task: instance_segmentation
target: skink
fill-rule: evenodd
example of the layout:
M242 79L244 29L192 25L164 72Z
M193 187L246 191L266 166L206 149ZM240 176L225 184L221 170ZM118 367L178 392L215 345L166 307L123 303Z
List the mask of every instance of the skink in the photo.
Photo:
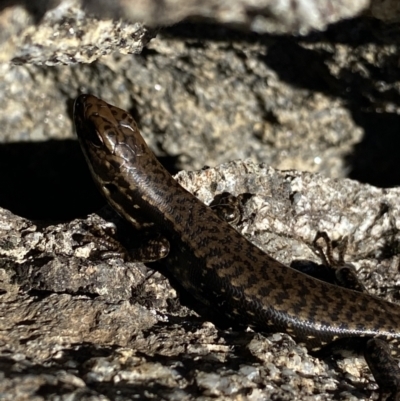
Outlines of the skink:
M169 241L169 254L159 262L163 269L199 302L231 318L260 331L269 332L273 331L286 332L313 350L342 338L381 338L395 344L400 337L400 306L367 294L336 286L308 276L279 262L255 246L214 213L212 209L204 204L178 184L159 162L141 136L136 124L130 114L91 95L81 95L76 100L74 112L76 131L93 177L99 189L115 210L137 228L153 226ZM393 348L394 355L398 348Z

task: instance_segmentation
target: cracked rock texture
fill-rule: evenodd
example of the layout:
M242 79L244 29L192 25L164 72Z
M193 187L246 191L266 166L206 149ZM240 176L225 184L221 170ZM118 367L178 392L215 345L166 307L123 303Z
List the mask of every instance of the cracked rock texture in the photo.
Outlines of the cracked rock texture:
M94 243L82 244L74 239L74 233L84 233L95 225L104 225L105 221L97 215L64 223L41 226L11 214L2 208L0 216L0 251L2 255L0 305L0 365L3 379L0 383L0 394L6 394L6 399L49 399L52 390L71 398L128 400L134 398L178 399L215 398L241 399L247 393L250 399L261 400L272 398L291 399L354 399L370 396L375 386L362 359L348 358L338 361L337 367L311 356L305 349L283 334L262 335L257 333L220 330L178 303L174 291L159 273L145 281L145 267L140 264L124 263L120 258L102 259L88 258ZM243 205L243 219L236 228L267 252L287 264L305 261L320 263L311 244L316 232L326 230L338 244L346 235L351 240L346 259L352 260L371 293L395 302L399 295L398 256L400 209L398 205L399 189L383 190L349 180L331 180L320 175L290 171L282 172L249 161L227 163L217 168L191 173L182 172L176 177L180 183L207 203L219 193L228 191L235 195L248 192L251 196ZM116 224L119 233L126 229L118 217L106 210L101 213Z
M91 234L93 227L112 221L117 225L117 239L136 241L138 237L104 203L93 185L73 131L71 115L73 101L80 92L92 93L133 113L145 138L171 173L183 170L176 178L207 204L220 192L251 194L243 206L243 218L237 229L286 265L306 260L319 263L311 244L317 231L324 230L339 244L346 235L350 238L347 259L354 263L370 292L395 302L399 299L399 190L400 176L399 103L400 71L398 67L400 29L395 23L399 14L397 1L313 1L285 1L164 1L162 10L152 1L89 2L50 0L32 2L12 0L0 2L0 189L0 400L251 399L354 400L377 396L375 383L363 359L323 360L315 358L286 335L220 330L179 303L176 293L159 273L149 276L148 266L126 262L119 258L104 259L88 257L96 246L94 240L81 244L75 235ZM189 173L206 165L219 167ZM375 185L361 184L346 177Z

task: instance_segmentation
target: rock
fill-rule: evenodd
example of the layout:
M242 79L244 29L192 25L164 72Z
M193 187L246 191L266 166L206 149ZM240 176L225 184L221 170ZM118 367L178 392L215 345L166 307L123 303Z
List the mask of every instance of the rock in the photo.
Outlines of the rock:
M274 334L266 337L252 332L221 331L176 302L174 291L159 273L147 280L144 265L125 263L118 257L107 259L88 257L97 241L82 243L74 239L77 233L90 233L94 225L104 225L105 221L97 215L91 215L87 219L45 226L17 217L1 209L0 229L2 264L0 270L0 316L2 324L0 339L3 378L0 382L0 390L11 398L19 396L28 399L41 390L45 399L48 387L73 397L83 394L93 399L114 398L118 392L120 399L151 396L172 399L182 398L195 399L199 393L206 397L239 399L244 392L256 400L271 397L306 399L315 396L328 400L340 392L345 399L367 396L373 383L363 360L347 358L335 369L310 355L304 347L297 346L288 335ZM398 205L399 189L380 189L348 180L334 180L315 174L278 170L249 161L230 163L196 172L177 174L178 181L208 204L219 192L248 193L237 229L265 251L286 264L304 261L320 263L312 244L316 231L326 230L338 244L346 235L350 239L346 260L353 262L370 291L393 302L399 295L391 290L398 283L398 266L396 222L400 212ZM107 221L114 221L118 229L123 223L108 210Z
M285 399L353 399L370 397L375 385L362 359L347 358L334 367L312 356L288 336L278 333L268 336L250 332L221 331L180 304L168 282L158 273L149 278L147 267L117 258L88 258L97 241L80 244L74 235L91 233L91 227L113 221L118 226L117 235L124 236L125 225L104 204L92 182L73 131L71 116L73 100L82 92L90 92L133 113L147 142L171 171L183 170L176 179L208 204L217 192L249 193L243 205L244 216L237 229L282 262L319 261L311 245L317 230L325 230L338 244L348 235L350 242L347 255L372 293L393 301L398 300L398 188L382 189L344 179L350 177L382 187L399 185L399 107L398 28L367 17L342 20L365 12L387 21L397 18L394 2L377 2L356 1L328 2L291 2L299 7L289 10L274 8L284 3L267 1L250 6L248 1L195 3L165 1L162 14L151 9L152 2L106 2L91 15L78 1L36 1L8 1L0 5L1 132L0 168L0 393L5 400L72 398L97 400L142 398ZM276 35L280 32L305 33L313 29L327 29L302 36ZM124 22L110 18L115 12L126 15ZM206 165L220 166L190 173ZM177 24L182 18L198 18Z

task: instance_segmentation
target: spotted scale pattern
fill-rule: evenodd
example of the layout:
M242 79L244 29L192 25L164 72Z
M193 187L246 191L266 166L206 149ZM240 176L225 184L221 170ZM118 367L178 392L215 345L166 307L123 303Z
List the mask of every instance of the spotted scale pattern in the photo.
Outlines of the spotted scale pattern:
M259 249L221 219L208 207L178 184L158 161L141 136L134 120L127 112L90 95L82 95L76 100L74 114L77 133L94 179L100 190L114 208L137 228L154 225L169 242L170 248L168 256L158 263L167 273L200 302L241 323L262 331L279 331L288 333L314 350L339 338L356 337L376 337L386 339L397 345L400 336L400 307L370 295L350 290L320 281L284 265ZM397 346L391 352L397 354Z

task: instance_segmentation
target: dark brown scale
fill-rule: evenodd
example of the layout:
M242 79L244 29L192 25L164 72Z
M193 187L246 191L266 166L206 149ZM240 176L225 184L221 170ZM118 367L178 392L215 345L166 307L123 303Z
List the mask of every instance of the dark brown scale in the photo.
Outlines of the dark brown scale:
M159 263L166 272L199 301L235 319L240 316L241 322L262 331L289 331L292 336L314 349L321 345L339 338L363 336L400 339L400 307L367 294L340 287L318 280L282 264L265 253L242 236L227 223L223 221L208 207L179 185L162 166L143 140L131 116L124 111L108 104L90 95L80 95L75 104L75 122L79 138L93 176L100 190L116 210L136 227L139 226L135 214L145 221L155 224L170 243L170 254ZM94 126L103 146L92 142ZM108 191L111 184L114 190Z
M205 300L203 294L195 292L204 279L210 297L225 288L224 312L229 314L234 310L250 309L254 314L256 320L245 322L262 330L272 330L264 323L269 320L275 321L275 330L285 331L288 321L293 324L293 335L302 341L307 342L307 336L312 335L325 341L337 336L342 337L365 335L370 336L379 335L400 338L400 314L398 306L368 295L349 290L320 281L290 268L270 257L239 234L228 224L215 215L213 211L180 186L164 169L142 139L136 125L127 113L92 96L78 98L75 115L78 133L95 180L103 193L118 212L129 219L128 205L135 202L146 215L146 219L155 223L171 243L170 255L162 262L173 277L202 302L214 304L210 299ZM104 147L98 148L85 139L85 125L90 121L97 129L97 134L103 138ZM105 189L110 183L114 184L117 194L109 192ZM109 161L109 170L104 174L104 161ZM192 260L190 273L186 267L188 258ZM178 263L168 264L170 258ZM211 272L204 276L204 270Z

